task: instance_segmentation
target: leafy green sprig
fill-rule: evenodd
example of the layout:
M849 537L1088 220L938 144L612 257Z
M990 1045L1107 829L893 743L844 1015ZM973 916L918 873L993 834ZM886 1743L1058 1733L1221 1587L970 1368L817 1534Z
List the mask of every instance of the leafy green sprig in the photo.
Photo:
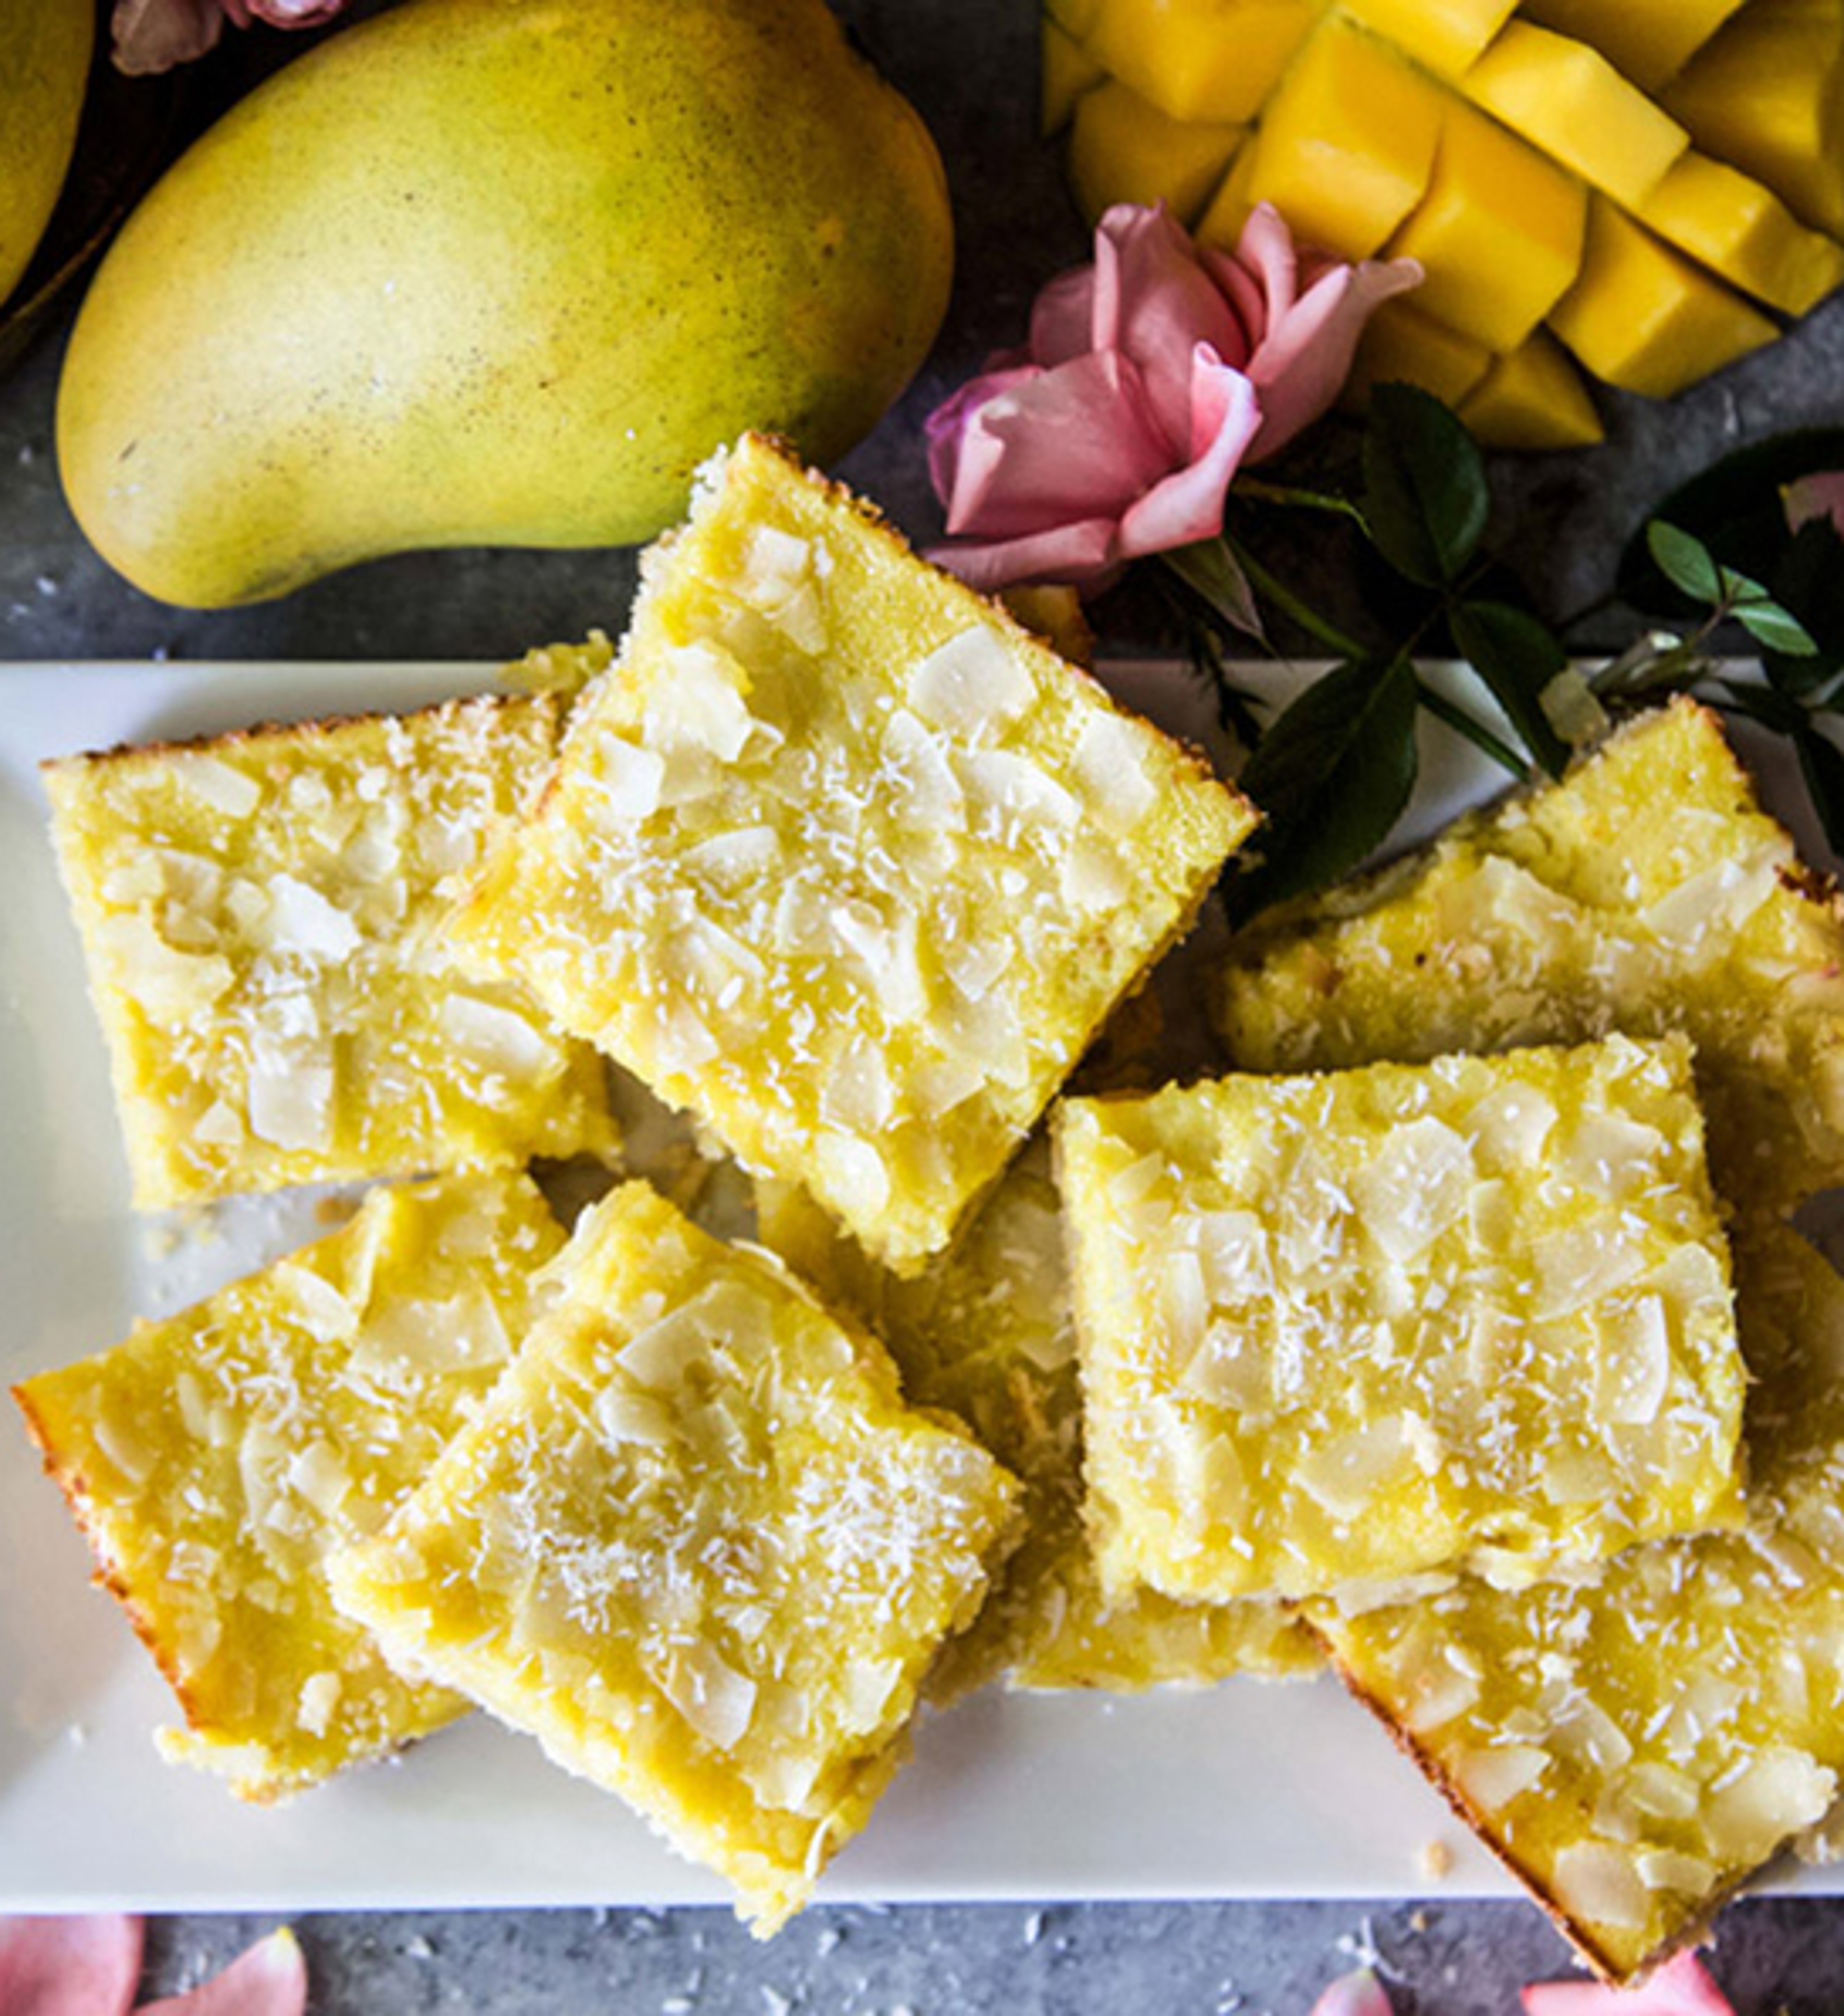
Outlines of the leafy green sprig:
M1830 525L1809 526L1774 545L1751 523L1749 552L1774 556L1770 585L1728 560L1717 542L1664 517L1648 523L1643 568L1630 553L1623 584L1651 579L1672 618L1694 617L1688 631L1654 631L1597 671L1576 671L1564 639L1532 612L1486 544L1490 498L1482 457L1463 424L1441 401L1415 388L1389 384L1375 391L1363 443L1361 491L1353 498L1240 477L1232 493L1252 505L1331 513L1349 524L1381 583L1366 637L1353 635L1264 564L1234 531L1163 556L1182 591L1194 661L1214 692L1223 722L1251 753L1239 781L1268 817L1250 859L1239 866L1228 894L1239 915L1325 887L1386 844L1417 781L1417 716L1432 714L1519 779L1561 774L1575 749L1615 711L1698 686L1716 704L1789 737L1833 845L1844 851L1844 758L1819 725L1825 715L1844 712L1844 546ZM1329 653L1331 667L1272 721L1263 723L1259 700L1230 679L1227 632L1268 646L1270 616L1283 619ZM1465 661L1509 727L1510 738L1427 680L1417 657L1449 653ZM1718 635L1733 625L1759 648L1767 683L1738 683L1713 656ZM1670 501L1692 519L1724 491L1707 480ZM1822 466L1831 444L1806 437L1807 466ZM1644 585L1628 595L1646 607Z

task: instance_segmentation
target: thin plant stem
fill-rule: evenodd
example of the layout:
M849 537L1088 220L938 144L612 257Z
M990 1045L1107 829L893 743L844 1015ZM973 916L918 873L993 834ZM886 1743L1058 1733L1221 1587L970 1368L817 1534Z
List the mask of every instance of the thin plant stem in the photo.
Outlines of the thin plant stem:
M1529 779L1529 765L1507 744L1464 709L1446 698L1423 680L1417 679L1417 696L1421 704L1451 729L1466 737L1520 781Z
M1233 484L1234 496L1286 507L1315 510L1347 517L1367 532L1367 523L1360 508L1349 499L1298 487L1274 484L1258 477L1239 473Z
M1366 647L1304 602L1237 542L1225 535L1226 545L1253 585L1300 628L1343 658L1360 658L1366 655Z

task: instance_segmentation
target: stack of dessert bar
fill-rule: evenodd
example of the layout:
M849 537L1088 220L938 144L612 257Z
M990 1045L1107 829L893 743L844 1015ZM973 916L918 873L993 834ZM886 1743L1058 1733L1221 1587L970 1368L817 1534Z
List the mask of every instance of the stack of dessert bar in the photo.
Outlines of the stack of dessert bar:
M1753 797L1711 716L1681 704L1620 730L1562 782L1460 826L1426 861L1271 920L1234 944L1215 994L1230 1073L1167 1085L1156 1040L1097 1063L1095 1039L1190 925L1255 812L996 607L914 560L870 511L751 437L709 470L686 526L650 553L626 637L546 657L541 695L53 765L56 835L114 1065L139 1204L152 1208L315 1179L387 1177L341 1231L182 1316L17 1390L35 1436L185 1712L165 1747L268 1798L484 1706L727 1877L760 1931L796 1911L902 1760L917 1709L987 1683L1127 1689L1338 1668L1610 1975L1633 1974L1696 1928L1720 1892L1824 1813L1844 1761L1842 1289L1782 1217L1844 1172L1844 930ZM564 1237L524 1165L572 1153L618 1160L601 1060L632 1072L754 1179L758 1244L725 1244L640 1181L620 1182Z

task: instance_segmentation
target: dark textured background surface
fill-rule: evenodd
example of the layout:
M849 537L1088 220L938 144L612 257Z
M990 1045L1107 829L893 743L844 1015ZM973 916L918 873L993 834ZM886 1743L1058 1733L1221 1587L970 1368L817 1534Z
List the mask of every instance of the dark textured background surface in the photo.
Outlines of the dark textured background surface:
M1566 1971L1563 1946L1532 1908L1440 1900L1421 1906L1309 1904L816 1910L765 1949L717 1912L330 1914L301 1920L319 2016L412 2016L412 2012L619 2012L619 2016L945 2016L958 2011L1078 2016L1302 2016L1326 1981L1375 1952L1403 2016L1509 2016L1518 1984ZM90 554L60 500L51 449L52 410L63 323L0 390L0 657L13 661L161 654L211 658L495 658L622 619L635 571L627 553L455 553L379 562L265 607L205 616L168 610L128 590ZM1034 125L1035 18L1027 0L843 0L841 9L871 53L928 118L947 160L961 233L960 263L950 322L920 383L842 470L917 535L937 528L917 441L921 413L996 347L1017 340L1036 285L1083 252L1085 238ZM1795 423L1844 422L1844 298L1775 349L1666 409L1615 400L1610 442L1596 452L1499 466L1500 535L1553 617L1588 607L1606 592L1617 547L1662 492L1730 447ZM1812 2016L1844 2006L1844 1910L1828 1904L1775 1899L1739 1905L1726 1915L1714 1964L1745 2016ZM149 1991L193 1982L267 1926L265 1921L189 1917L160 1921L149 1933ZM283 50L271 36L226 50L207 88L229 92ZM1104 644L1150 642L1146 606L1128 594L1099 610ZM1333 468L1349 453L1349 435L1334 429L1314 449ZM1586 633L1612 642L1623 634L1617 609Z

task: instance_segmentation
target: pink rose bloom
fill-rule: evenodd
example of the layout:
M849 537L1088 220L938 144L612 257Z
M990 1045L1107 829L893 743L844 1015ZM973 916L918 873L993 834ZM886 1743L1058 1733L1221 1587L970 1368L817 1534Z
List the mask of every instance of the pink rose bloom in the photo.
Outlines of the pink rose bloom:
M1787 486L1782 493L1790 530L1796 532L1809 522L1828 519L1841 538L1844 539L1844 470L1806 476Z
M1256 207L1234 256L1197 245L1163 208L1122 204L1107 211L1097 229L1095 261L1050 282L1035 301L1028 350L1001 358L935 410L926 422L931 477L954 541L931 556L984 591L1026 581L1101 586L1129 560L1216 536L1221 531L1225 492L1241 464L1273 454L1330 405L1343 385L1363 325L1379 302L1419 283L1422 270L1410 260L1349 265L1299 260L1286 224L1270 205Z
M1394 2016L1388 1998L1374 1971L1366 1967L1333 1981L1315 2003L1309 2016Z
M1695 1953L1684 1951L1635 1988L1615 1989L1584 1981L1547 1983L1525 1987L1521 1998L1527 2016L1735 2016L1731 2007Z
M8 2016L129 2016L142 1968L142 1922L138 1917L112 1915L0 1918L0 2009ZM141 2005L140 2016L304 2016L308 1983L301 1951L291 1933L284 1928L251 1947L223 1971L189 1993Z
M278 27L311 28L331 21L342 12L348 0L117 0L113 17L113 61L117 68L128 75L157 74L206 54L217 44L226 19L241 29L258 20Z

